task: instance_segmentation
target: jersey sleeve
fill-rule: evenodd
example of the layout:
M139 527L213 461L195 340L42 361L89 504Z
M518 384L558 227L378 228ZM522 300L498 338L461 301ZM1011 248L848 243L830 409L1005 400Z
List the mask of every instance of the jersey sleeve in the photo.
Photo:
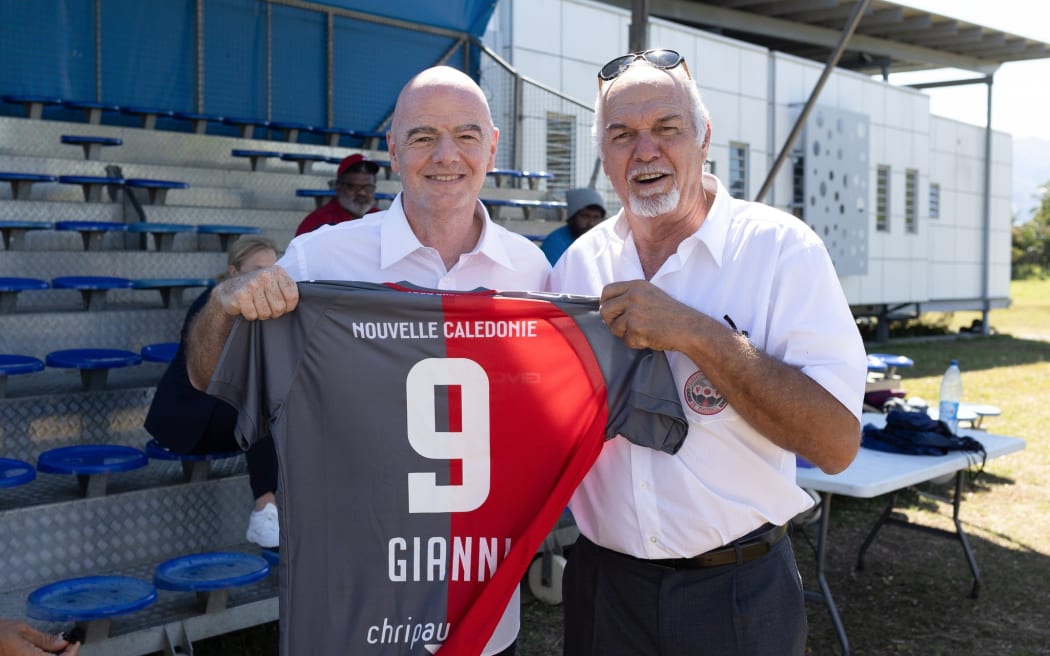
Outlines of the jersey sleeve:
M577 351L586 348L594 354L604 379L608 406L608 420L605 437L611 439L619 434L637 445L674 454L681 448L688 431L688 425L669 363L664 353L645 349L632 349L612 333L600 318L597 298L580 296L549 294L549 298L571 316L582 332L587 343L578 345Z
M325 310L326 302L311 300L300 284L300 302L295 311L276 319L251 321L238 319L233 326L208 389L208 393L227 402L238 411L235 435L243 449L269 435L271 426L278 421L307 341L308 326Z

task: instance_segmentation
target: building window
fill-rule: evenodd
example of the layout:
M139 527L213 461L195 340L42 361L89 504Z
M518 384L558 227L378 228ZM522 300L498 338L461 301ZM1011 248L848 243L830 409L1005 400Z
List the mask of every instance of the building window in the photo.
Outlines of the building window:
M805 159L801 156L797 155L793 157L792 180L792 194L791 213L797 218L804 219L805 211Z
M913 169L907 169L905 176L905 230L909 233L917 233L918 173L918 171Z
M929 219L935 219L939 218L940 194L940 185L937 183L931 183L929 189Z
M575 121L572 115L551 112L547 112L546 123L546 171L553 174L553 178L548 181L547 188L553 190L565 190L575 186L573 171L573 158L576 151L576 140Z
M748 171L749 145L737 142L730 142L729 149L729 180L728 189L732 197L740 199L746 199L748 195Z
M885 165L879 165L877 169L876 214L876 231L889 232L890 228L889 214L890 198L890 167Z

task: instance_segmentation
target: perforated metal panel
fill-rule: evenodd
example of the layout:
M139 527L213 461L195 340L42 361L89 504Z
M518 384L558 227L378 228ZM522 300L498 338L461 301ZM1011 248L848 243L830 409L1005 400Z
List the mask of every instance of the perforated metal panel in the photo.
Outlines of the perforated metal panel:
M869 116L829 107L815 107L805 125L801 155L803 167L803 218L823 239L839 275L865 275L868 268L868 241L867 222L868 210Z

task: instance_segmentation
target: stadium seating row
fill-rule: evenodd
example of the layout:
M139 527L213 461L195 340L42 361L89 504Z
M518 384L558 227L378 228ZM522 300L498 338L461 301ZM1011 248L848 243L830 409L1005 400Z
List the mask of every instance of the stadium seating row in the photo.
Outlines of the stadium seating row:
M171 119L190 124L190 130L196 134L206 134L210 124L234 127L240 136L246 139L255 138L256 129L260 129L272 132L287 142L297 142L301 133L319 134L329 146L339 146L343 136L352 139L364 148L377 150L385 136L385 132L334 127L317 126L301 123L242 117L232 117L214 114L135 106L121 106L113 103L76 100L36 95L8 94L0 97L4 102L23 106L26 118L39 119L46 118L45 109L49 107L59 107L83 112L84 122L96 125L101 124L104 115L118 113L140 118L143 129L157 129L159 119Z

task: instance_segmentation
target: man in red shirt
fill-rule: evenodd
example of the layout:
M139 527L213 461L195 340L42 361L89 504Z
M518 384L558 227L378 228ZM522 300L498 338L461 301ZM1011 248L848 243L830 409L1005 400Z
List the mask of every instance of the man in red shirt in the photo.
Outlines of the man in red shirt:
M354 154L343 159L338 168L337 175L334 185L336 196L328 202L305 217L296 230L296 236L313 231L323 225L331 225L360 218L366 214L378 211L375 202L376 178L379 168L376 163L368 160L361 154Z

